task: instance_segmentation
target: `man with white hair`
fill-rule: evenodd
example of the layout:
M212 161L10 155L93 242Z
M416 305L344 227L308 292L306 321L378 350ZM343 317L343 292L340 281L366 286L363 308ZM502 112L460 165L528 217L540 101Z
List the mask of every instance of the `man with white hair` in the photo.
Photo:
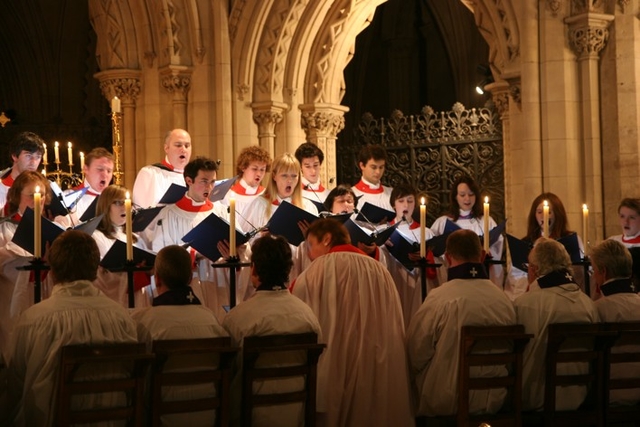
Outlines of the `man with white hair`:
M529 254L528 277L531 289L514 301L518 323L523 324L527 333L535 334L525 349L523 357L523 410L540 410L544 404L545 360L548 333L547 325L553 323L598 323L598 313L591 299L581 291L571 272L571 260L565 248L558 241L547 239L540 239ZM583 402L587 391L585 387L567 387L557 389L556 410L574 410ZM558 372L585 373L585 366L564 364Z

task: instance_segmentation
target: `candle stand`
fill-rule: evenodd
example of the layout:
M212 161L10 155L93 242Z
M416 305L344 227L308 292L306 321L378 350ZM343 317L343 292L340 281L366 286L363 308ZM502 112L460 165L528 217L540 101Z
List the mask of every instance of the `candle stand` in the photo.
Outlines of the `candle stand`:
M30 261L28 265L17 267L17 270L22 271L34 271L34 304L40 303L41 299L41 289L42 285L41 272L44 271L48 271L50 268L42 258L35 258Z
M139 272L146 272L152 270L153 266L148 266L144 265L140 266L135 264L134 261L129 260L125 263L123 267L109 269L109 271L114 272L127 272L128 308L135 308L135 304L134 273Z
M224 263L213 263L211 264L213 268L225 268L229 269L229 302L230 308L235 307L236 303L236 272L239 268L250 265L250 262L241 262L238 256L237 256L227 258Z
M429 263L425 257L421 257L418 261L413 262L410 266L414 267L418 267L420 269L421 277L421 296L423 302L427 295L427 268L438 268L443 264L437 263Z

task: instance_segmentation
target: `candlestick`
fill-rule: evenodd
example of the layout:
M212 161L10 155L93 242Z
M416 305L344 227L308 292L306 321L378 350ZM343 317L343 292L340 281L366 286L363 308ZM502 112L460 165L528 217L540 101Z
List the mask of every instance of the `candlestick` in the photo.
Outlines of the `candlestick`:
M120 99L116 96L114 96L111 101L111 109L113 113L120 113L121 111L121 106Z
M42 171L42 175L46 177L47 173L46 172L46 168L43 168Z
M127 261L133 261L133 247L132 224L132 206L129 192L126 192L125 203L125 214L126 220L125 224L126 232L126 257Z
M41 258L41 216L42 210L40 189L39 185L35 187L34 198L34 251L33 256L37 259Z
M585 256L587 255L588 241L588 222L589 210L587 204L583 204L582 211L583 209L583 238L584 252Z
M234 257L237 255L236 250L236 215L235 206L236 202L234 198L229 198L229 207L230 211L229 212L230 234L229 242L230 248L230 257Z
M72 147L72 143L69 141L67 145L68 149L68 164L69 166L73 166L73 160Z
M489 199L487 195L484 200L483 225L483 231L484 235L483 242L483 247L486 253L489 253L490 240L489 237L489 226L490 210Z
M549 235L549 205L547 200L543 200L543 237L547 238L551 237Z
M426 255L426 209L425 198L423 197L421 198L420 211L420 257L425 259Z
M59 152L59 145L58 141L55 141L54 146L54 153L55 163L58 164L60 163Z
M79 153L80 157L80 166L81 172L83 171L85 163L85 156L83 152L81 152Z
M44 143L43 146L43 153L42 162L43 166L47 166L48 164L48 158L47 160L48 155L46 143Z

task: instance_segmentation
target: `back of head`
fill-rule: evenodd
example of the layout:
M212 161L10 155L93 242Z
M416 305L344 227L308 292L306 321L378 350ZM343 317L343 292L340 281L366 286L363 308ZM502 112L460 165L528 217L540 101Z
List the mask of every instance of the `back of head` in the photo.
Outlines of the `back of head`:
M593 265L600 271L606 270L607 275L606 279L621 278L631 278L633 262L632 257L628 249L622 243L609 239L602 242L592 249L591 257Z
M32 132L25 131L20 133L15 136L11 144L11 153L13 156L18 157L22 151L33 153L39 152L40 154L44 154L44 140L38 135Z
M340 221L330 218L315 220L308 229L307 232L307 236L314 236L319 242L323 239L325 235L330 234L331 236L330 246L331 248L339 245L350 244L351 241L349 233L345 226Z
M294 154L297 160L302 164L304 158L309 158L318 157L319 162L322 164L324 160L324 155L322 151L316 144L309 142L305 142L299 146L296 150Z
M539 268L537 272L539 276L543 276L552 272L565 269L569 269L571 266L571 260L569 255L563 245L555 240L549 239L539 239L530 253L530 262Z
M238 176L242 175L244 170L248 167L250 163L255 162L265 163L266 167L266 172L269 172L272 160L270 155L268 151L261 147L257 146L250 146L243 149L238 156L236 163L236 173Z
M96 279L100 259L100 255L98 247L94 239L89 235L83 232L75 230L70 230L63 233L55 239L48 252L48 261L50 265L51 271L57 283L66 283L81 280L92 281Z
M365 166L369 160L372 159L376 161L382 160L387 161L387 154L386 150L383 146L375 144L366 144L359 150L357 161Z
M448 256L459 263L464 263L469 262L478 263L482 262L482 249L478 235L474 231L462 229L455 231L448 236L446 243L446 252Z
M192 160L185 166L183 174L185 178L190 178L193 182L197 176L199 171L217 171L219 165L214 160L207 158L199 156Z
M280 236L266 235L257 239L252 246L252 251L251 262L255 272L259 279L261 284L269 286L284 288L289 279L289 274L293 265L292 254L290 247L286 239Z
M160 250L157 254L154 266L155 274L168 289L174 289L189 286L192 278L191 258L188 252L183 248L177 245L169 245Z

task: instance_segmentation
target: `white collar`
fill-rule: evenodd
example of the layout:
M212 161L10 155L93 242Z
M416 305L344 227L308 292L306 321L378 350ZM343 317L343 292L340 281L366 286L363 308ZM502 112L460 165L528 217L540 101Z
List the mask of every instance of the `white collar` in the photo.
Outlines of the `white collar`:
M253 187L246 183L242 177L239 181L239 184L245 189L245 193L249 195L253 195L257 194L259 187L260 186Z
M380 188L381 184L380 182L377 184L373 184L369 182L363 177L361 179L363 183L364 183L370 188L375 190Z

